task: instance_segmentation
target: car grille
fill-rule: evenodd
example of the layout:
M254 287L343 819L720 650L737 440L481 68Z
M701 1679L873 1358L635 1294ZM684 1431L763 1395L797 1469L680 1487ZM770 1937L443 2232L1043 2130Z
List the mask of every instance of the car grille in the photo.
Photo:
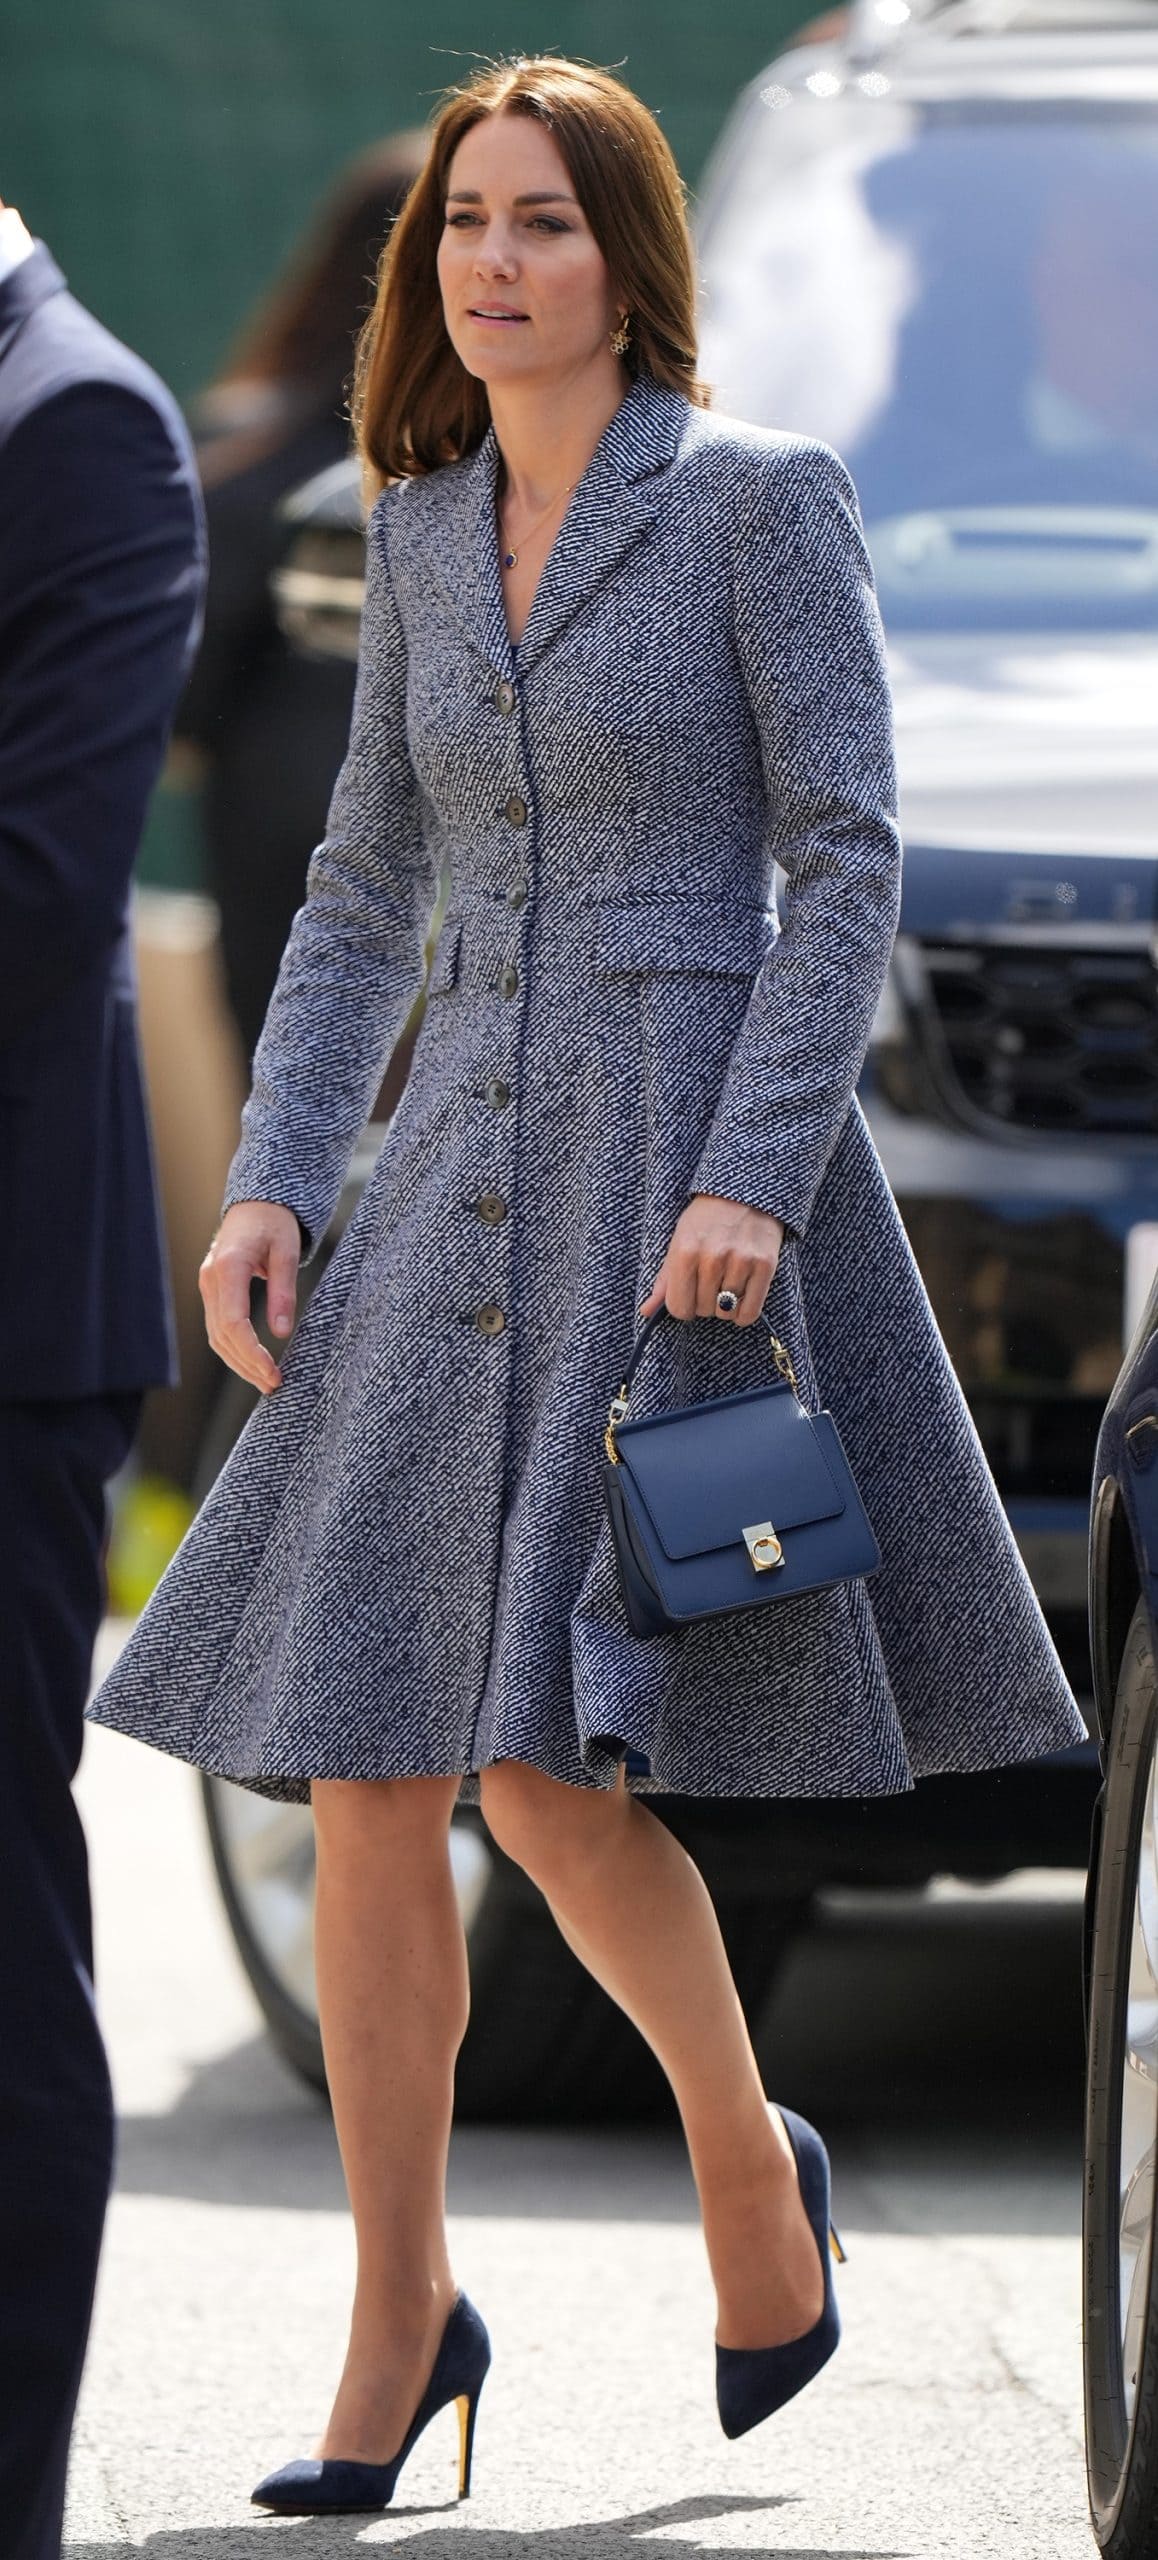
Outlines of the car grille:
M934 1052L930 1062L976 1113L1007 1126L1031 1130L1158 1137L1158 975L1149 949L1104 951L992 945L922 945L927 1037Z

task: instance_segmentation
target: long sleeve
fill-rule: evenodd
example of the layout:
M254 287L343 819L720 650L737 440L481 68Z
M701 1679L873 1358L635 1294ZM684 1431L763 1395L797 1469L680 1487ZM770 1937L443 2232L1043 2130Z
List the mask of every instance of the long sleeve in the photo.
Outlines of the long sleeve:
M0 1041L10 1041L49 1016L72 981L119 942L133 862L199 622L204 579L204 529L191 462L150 400L115 381L86 380L64 387L32 409L4 446L0 485Z
M335 1207L352 1151L423 977L425 936L437 897L438 869L409 756L406 731L406 644L391 584L383 516L397 491L387 490L372 508L366 531L366 589L349 745L331 797L325 837L310 859L305 902L296 913L253 1062L253 1088L243 1113L241 1141L229 1172L223 1206L254 1199L278 1202L294 1210L305 1231L307 1253L315 1249Z
M806 441L767 452L756 507L736 532L735 635L760 744L769 804L769 846L788 878L782 931L764 962L733 1050L719 1102L688 1191L731 1197L778 1216L796 1235L803 1232L860 1072L895 935L899 909L901 855L890 695L880 613L854 485L841 459L826 444Z

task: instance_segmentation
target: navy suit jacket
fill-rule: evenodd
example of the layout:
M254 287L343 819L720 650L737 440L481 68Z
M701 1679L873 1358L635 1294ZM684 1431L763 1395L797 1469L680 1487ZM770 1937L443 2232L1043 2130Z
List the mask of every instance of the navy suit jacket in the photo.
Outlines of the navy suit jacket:
M204 524L196 466L181 413L161 381L77 302L41 243L0 284L0 1398L64 1398L141 1388L174 1380L173 1330L138 1049L129 908L131 876L143 823L199 630L205 571Z

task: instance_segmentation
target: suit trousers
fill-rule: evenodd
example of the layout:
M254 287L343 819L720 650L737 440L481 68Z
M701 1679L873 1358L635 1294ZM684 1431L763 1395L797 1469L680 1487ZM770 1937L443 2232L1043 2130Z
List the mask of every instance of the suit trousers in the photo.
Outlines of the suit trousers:
M0 2173L0 2539L6 2560L55 2560L59 2551L70 2435L84 2359L113 2158L113 2111L108 2067L94 2005L87 1848L71 1789L80 1756L93 1646L104 1603L105 1485L128 1453L140 1414L139 1393L69 1400L0 1401Z

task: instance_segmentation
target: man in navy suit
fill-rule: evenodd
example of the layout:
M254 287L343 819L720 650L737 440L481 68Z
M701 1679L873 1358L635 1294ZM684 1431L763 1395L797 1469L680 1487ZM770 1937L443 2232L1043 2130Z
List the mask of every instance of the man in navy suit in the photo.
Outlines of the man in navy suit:
M159 380L73 299L56 264L11 208L0 207L0 2532L6 2560L50 2560L59 2552L69 2438L86 2343L112 2160L112 2096L94 2005L86 1848L71 1793L103 1590L105 1485L129 1451L145 1387L174 1379L172 1332L137 1046L128 887L145 813L199 629L206 549L195 463L179 411Z

